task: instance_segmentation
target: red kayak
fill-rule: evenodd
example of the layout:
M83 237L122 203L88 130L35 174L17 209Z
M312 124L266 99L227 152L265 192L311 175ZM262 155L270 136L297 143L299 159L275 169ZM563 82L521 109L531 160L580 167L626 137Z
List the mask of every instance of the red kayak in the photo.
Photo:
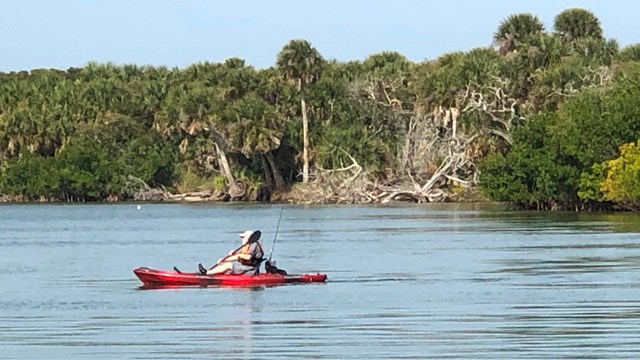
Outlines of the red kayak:
M145 267L140 267L133 270L137 277L147 286L154 286L158 287L167 286L208 286L212 285L245 287L248 286L273 285L292 283L321 283L326 282L327 278L326 274L302 274L284 275L267 273L256 275L233 275L229 274L213 275L204 275L197 273L192 273L158 270Z

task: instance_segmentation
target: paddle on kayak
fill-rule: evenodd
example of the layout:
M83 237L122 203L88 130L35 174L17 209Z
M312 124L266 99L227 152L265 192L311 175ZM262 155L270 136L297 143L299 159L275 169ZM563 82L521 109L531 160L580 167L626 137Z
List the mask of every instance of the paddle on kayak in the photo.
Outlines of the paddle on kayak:
M249 237L248 241L237 248L231 252L217 263L214 266L210 267L208 271L210 271L214 269L218 266L223 263L229 258L234 255L239 251L245 246L248 244L252 244L257 242L260 238L262 233L258 230L254 230Z

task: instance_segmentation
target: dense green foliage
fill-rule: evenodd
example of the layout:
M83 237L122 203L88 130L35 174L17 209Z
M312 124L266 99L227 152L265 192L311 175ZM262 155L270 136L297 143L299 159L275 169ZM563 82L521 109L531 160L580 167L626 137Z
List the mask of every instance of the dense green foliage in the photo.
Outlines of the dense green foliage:
M607 172L607 177L601 184L600 188L604 199L630 205L636 208L640 198L640 153L636 143L630 143L620 146L620 157L606 162Z
M640 203L636 144L640 138L640 44L619 49L614 39L605 39L597 16L584 9L568 9L556 16L553 32L547 32L539 19L530 13L514 14L500 23L493 37L494 47L444 54L435 60L413 63L397 52L384 52L360 61L343 62L327 60L306 40L293 40L284 46L270 69L255 69L236 57L221 63L196 63L184 69L89 63L85 67L65 70L38 69L27 72L0 73L0 193L24 200L67 201L101 201L129 199L142 185L178 191L222 188L236 178L269 191L281 190L306 178L308 168L337 169L356 161L379 181L405 176L408 156L425 156L425 172L437 168L446 154L438 151L415 153L416 131L421 126L444 140L453 133L456 141L473 140L465 154L477 167L480 189L491 200L507 201L524 208L551 209L577 209L617 205L636 209ZM457 114L454 126L436 113ZM223 169L226 157L231 169Z
M637 141L640 136L640 88L636 80L624 80L622 76L611 88L597 88L584 90L567 101L559 111L533 116L514 133L514 146L506 155L496 154L489 156L484 162L486 174L482 187L491 198L512 202L524 207L549 208L580 208L591 203L617 199L604 196L599 191L603 183L602 163L615 158L619 155L619 145ZM509 189L515 186L521 186L520 191ZM634 70L634 78L639 74Z

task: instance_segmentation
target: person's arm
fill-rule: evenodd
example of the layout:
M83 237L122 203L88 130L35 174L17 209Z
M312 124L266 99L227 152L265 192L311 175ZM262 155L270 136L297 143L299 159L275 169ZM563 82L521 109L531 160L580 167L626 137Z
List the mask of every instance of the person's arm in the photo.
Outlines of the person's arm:
M251 261L254 256L254 252L255 253L257 248L255 248L253 243L251 246L253 247L251 252L249 253L243 253L241 252L237 253L229 252L227 259L223 258L219 259L217 263L221 263L224 259L224 262L229 262L236 261L240 259L246 260L247 261Z
M239 253L235 255L237 260L238 259L242 259L246 261L252 261L257 258L261 258L263 255L260 246L256 243L254 243L250 245L250 251L247 253Z
M247 261L251 261L254 256L250 253L240 253L235 255L236 259L242 259Z
M230 253L226 256L228 257L221 258L217 260L217 264L218 264L222 262L229 262L236 261L240 255L245 255L241 253L235 254L232 252L228 252Z

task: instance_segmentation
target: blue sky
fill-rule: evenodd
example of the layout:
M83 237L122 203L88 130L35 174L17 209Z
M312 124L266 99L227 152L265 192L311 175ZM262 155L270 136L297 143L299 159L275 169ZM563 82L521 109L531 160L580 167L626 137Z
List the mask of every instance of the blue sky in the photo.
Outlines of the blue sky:
M592 11L600 19L606 37L615 39L623 46L640 42L640 28L638 21L640 1L557 0L553 1L461 0L438 1L398 0L325 0L315 1L293 0L233 0L217 1L175 0L3 0L0 4L0 71L6 72L39 68L66 68L83 65L90 61L185 67L193 63L204 61L220 62L230 57L239 57L257 68L272 66L279 51L290 39L307 39L326 58L342 61L363 60L370 55L384 51L397 51L415 62L436 58L446 52L488 46L501 20L514 13L530 12L538 16L551 31L555 15L568 7L581 7Z

